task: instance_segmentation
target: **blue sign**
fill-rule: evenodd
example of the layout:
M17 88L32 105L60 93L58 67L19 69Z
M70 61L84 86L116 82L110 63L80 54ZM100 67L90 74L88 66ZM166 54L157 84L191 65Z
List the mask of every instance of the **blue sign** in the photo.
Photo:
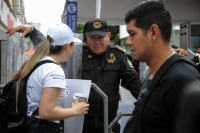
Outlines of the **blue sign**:
M66 20L66 24L71 28L74 33L78 32L77 31L77 2L73 1L67 1L67 5L66 10L67 12L66 16L67 14Z

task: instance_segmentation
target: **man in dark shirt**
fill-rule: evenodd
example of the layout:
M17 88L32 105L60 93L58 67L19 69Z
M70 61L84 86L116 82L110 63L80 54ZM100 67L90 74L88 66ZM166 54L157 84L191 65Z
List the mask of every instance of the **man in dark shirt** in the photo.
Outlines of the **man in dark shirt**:
M142 62L146 62L149 67L151 72L145 82L138 97L136 107L132 116L127 123L124 129L124 133L172 133L175 119L178 102L184 86L188 83L195 80L200 79L200 76L197 68L195 64L184 56L176 53L171 47L170 42L171 31L172 29L171 16L165 6L162 2L154 1L145 1L132 8L125 16L125 20L127 24L127 31L129 35L125 43L130 47L130 50L135 59Z

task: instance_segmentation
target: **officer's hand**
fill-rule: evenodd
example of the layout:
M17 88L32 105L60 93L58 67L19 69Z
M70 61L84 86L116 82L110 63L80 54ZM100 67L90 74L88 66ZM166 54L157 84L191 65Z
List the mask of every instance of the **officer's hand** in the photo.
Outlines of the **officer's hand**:
M180 48L176 49L174 49L176 53L181 54L185 56L187 56L188 52L184 49Z
M23 37L27 36L25 35L33 31L34 30L33 26L29 25L20 25L20 26L9 28L6 32L6 34L11 35L12 35L16 32L21 32L22 33L22 37Z

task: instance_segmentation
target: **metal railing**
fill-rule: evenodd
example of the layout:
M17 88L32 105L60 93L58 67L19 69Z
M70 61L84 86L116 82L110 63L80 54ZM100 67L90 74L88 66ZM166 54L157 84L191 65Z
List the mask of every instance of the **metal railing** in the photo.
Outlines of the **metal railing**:
M109 133L113 133L112 130L112 129L115 125L120 119L122 116L131 116L132 114L132 112L120 112L115 118L109 125L108 127Z
M113 133L112 130L112 129L122 116L131 116L132 114L132 112L120 112L110 124L108 126L108 98L106 94L94 83L91 84L91 85L95 90L96 92L100 94L100 95L103 99L104 103L104 133Z
M104 133L108 133L108 98L106 94L94 83L91 84L91 85L95 90L96 92L100 94L100 95L103 99L104 103Z

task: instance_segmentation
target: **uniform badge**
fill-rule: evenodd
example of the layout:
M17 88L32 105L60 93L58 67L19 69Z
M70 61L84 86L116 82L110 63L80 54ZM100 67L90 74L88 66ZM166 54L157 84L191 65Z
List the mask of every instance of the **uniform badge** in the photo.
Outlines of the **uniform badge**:
M131 68L134 68L130 60L127 60L128 64Z
M88 58L92 58L92 55L88 55Z
M108 63L114 63L114 62L116 59L115 55L112 53L110 54L110 58L107 59Z
M97 21L93 23L93 27L96 28L100 28L102 26L101 22Z

